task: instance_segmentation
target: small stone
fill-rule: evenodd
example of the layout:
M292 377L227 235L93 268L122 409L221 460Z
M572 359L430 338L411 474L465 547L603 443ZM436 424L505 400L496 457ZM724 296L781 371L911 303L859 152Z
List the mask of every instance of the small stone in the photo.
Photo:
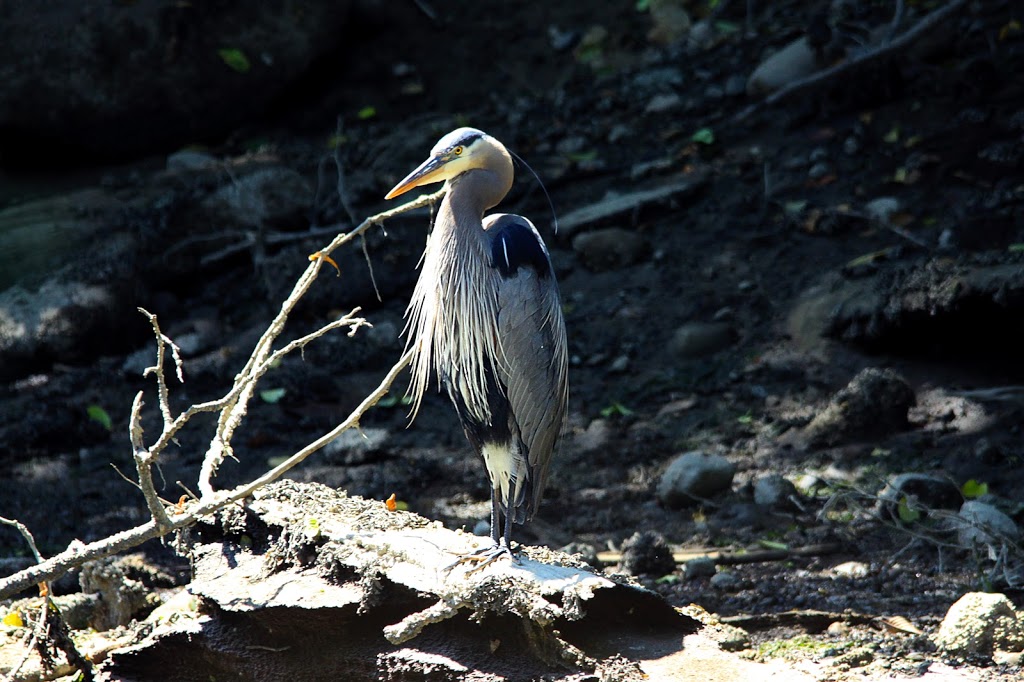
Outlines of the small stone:
M621 373L627 371L629 364L629 357L626 355L620 355L613 361L609 367L609 372L614 373Z
M490 535L490 523L486 520L480 520L474 525L472 533L476 536L485 537Z
M735 336L732 326L725 322L688 322L679 327L674 334L669 346L673 353L680 358L689 358L698 357L714 353L730 346L735 341Z
M1024 619L1005 595L974 592L966 594L950 607L932 641L942 650L955 655L978 654L989 655L995 650L1019 651L1024 649Z
M662 113L680 107L682 103L682 98L677 94L673 93L657 94L650 100L645 108L645 113Z
M859 152L861 147L860 142L857 137L853 136L845 138L843 145L843 150L845 154L853 156Z
M794 81L809 75L817 70L816 55L805 36L790 43L761 62L748 79L746 88L748 95L761 95L776 91Z
M693 24L687 36L686 43L687 50L691 54L708 49L714 44L715 38L715 31L711 22L705 18Z
M836 393L822 412L815 416L805 429L804 433L811 447L832 446L890 434L908 427L907 417L908 409L916 403L914 392L904 379L891 370L868 368L863 370L845 387Z
M913 510L921 510L925 514L930 510L955 510L959 508L963 499L958 486L946 477L930 474L908 472L892 476L888 481L879 494L875 509L893 520L900 520L899 509L900 504L908 504Z
M794 484L779 474L772 474L761 477L754 482L754 501L759 505L771 508L790 508L794 506L792 501L798 494Z
M730 488L737 467L723 456L697 451L691 451L680 455L671 462L662 476L657 487L657 495L660 501L668 507L677 508L695 504Z
M732 572L724 571L717 573L710 578L709 584L717 590L725 592L732 592L739 588L739 581Z
M815 162L808 171L808 178L811 180L819 180L830 174L831 168L827 162Z
M723 88L716 84L711 84L706 87L704 97L710 100L720 100L725 96L725 92Z
M691 580L699 578L715 576L716 572L716 566L714 560L708 557L700 557L685 562L684 569L684 576L686 580Z
M187 171L196 170L216 165L219 160L211 154L196 150L184 149L173 153L168 156L166 162L166 167L168 171Z
M746 83L744 78L740 75L734 74L727 79L724 87L724 91L727 96L734 97L745 94Z
M575 437L575 448L581 452L587 452L597 450L605 446L610 438L611 430L607 419L593 419L584 431Z
M832 574L838 577L851 578L858 579L868 577L869 569L866 563L854 561L847 561L834 566L831 570Z
M864 205L864 211L874 221L885 224L889 223L892 216L901 210L901 202L897 198L889 196L884 196L873 199Z
M967 500L962 506L957 518L958 541L962 547L967 548L975 546L993 545L997 547L1010 543L1014 543L1019 539L1020 533L1018 526L1011 518L992 505L976 500Z
M618 228L606 228L578 234L573 240L572 245L586 267L594 271L604 271L628 266L640 261L646 253L647 246L643 238L634 232Z
M623 543L621 566L622 570L631 575L651 575L660 576L672 573L676 569L672 553L663 536L653 531L638 531Z
M366 330L366 334L371 343L380 348L389 348L397 344L399 339L399 330L398 325L389 320L386 320L374 323L374 326Z
M841 621L835 621L830 624L826 630L828 634L834 637L843 637L848 636L851 630L849 625Z

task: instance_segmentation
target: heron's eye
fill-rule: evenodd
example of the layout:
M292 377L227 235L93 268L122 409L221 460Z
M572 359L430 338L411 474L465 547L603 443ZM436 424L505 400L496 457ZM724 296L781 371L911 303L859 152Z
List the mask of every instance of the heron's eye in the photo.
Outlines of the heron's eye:
M463 147L461 146L457 146L451 151L457 156L461 155L463 152Z

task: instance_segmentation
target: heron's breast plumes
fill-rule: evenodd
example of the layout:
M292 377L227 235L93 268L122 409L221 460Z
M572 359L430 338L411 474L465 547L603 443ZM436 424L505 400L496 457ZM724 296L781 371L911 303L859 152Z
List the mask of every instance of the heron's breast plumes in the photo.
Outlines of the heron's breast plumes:
M421 271L408 310L408 343L413 352L410 392L413 402L413 417L417 413L432 371L449 383L452 390L462 397L470 417L485 425L491 423L491 413L487 398L487 371L495 369L500 357L496 326L497 299L493 289L493 274L487 266L488 260L482 241L471 239L461 244L455 240L467 237L445 229L441 215L429 239Z

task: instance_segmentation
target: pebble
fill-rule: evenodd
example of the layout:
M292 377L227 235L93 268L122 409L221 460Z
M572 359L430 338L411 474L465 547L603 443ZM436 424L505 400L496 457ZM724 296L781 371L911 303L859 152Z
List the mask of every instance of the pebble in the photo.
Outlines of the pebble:
M746 83L744 78L738 74L734 74L727 79L724 87L724 91L727 96L733 97L743 95L746 90Z
M659 481L657 488L657 497L666 506L676 508L692 505L730 488L737 467L725 457L696 450L679 455L670 463Z
M869 569L866 563L855 561L847 561L834 566L831 570L832 574L838 577L851 578L857 579L867 577L869 573Z
M771 474L757 479L754 483L754 501L759 505L771 508L790 508L794 506L792 501L798 494L794 484L779 474Z
M1005 595L975 592L966 594L951 606L932 641L943 651L957 655L976 654L991 655L994 650L1017 651L1024 649L1024 615L1016 611L1014 605Z
M856 375L848 385L833 395L828 405L814 417L803 433L812 447L831 446L852 442L860 442L866 439L892 433L907 427L908 409L916 403L914 391L901 376L889 369L867 368Z
M874 199L868 202L864 205L864 211L871 219L879 223L888 224L892 215L898 212L901 208L901 202L897 198L889 196L882 196Z
M605 446L608 442L610 438L611 430L607 419L593 419L584 431L575 437L575 448L581 452L585 452L597 450Z
M680 107L682 103L682 98L677 94L673 93L657 94L650 100L645 108L645 113L662 113Z
M708 49L714 44L715 36L715 31L711 22L705 18L693 24L687 36L686 43L687 49L691 54Z
M805 36L790 43L762 61L755 69L747 81L746 90L749 95L761 95L773 92L817 70L816 55Z
M808 178L811 180L819 180L828 175L831 169L830 165L826 162L815 162L810 168L808 172Z
M739 586L739 581L733 573L727 571L723 571L717 573L710 578L709 584L717 590L725 592L731 592L737 590Z
M173 153L168 156L166 162L166 169L169 171L187 171L200 169L218 164L218 159L211 154L196 150L184 149Z
M699 578L716 576L716 566L714 560L708 557L700 557L685 562L684 569L684 576L686 580L693 580Z
M963 548L968 548L978 545L993 545L998 548L1017 541L1020 536L1019 528L1012 519L993 505L976 500L969 500L964 503L959 511L957 525L958 542Z
M626 355L621 355L616 357L609 367L609 372L616 373L621 373L627 371L629 364L629 357Z
M604 271L624 267L640 261L647 252L647 245L643 238L633 231L613 227L596 230L579 234L572 241L573 248L587 268L594 271Z
M856 155L860 150L860 141L854 135L846 138L843 144L843 151L848 155Z
M735 334L732 326L726 322L688 322L677 328L669 344L670 350L677 356L681 358L690 358L704 356L721 350L731 345L735 339Z

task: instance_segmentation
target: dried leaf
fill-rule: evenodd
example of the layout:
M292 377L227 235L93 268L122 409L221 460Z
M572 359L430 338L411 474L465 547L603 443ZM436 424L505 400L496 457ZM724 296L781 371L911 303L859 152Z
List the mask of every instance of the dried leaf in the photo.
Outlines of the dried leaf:
M3 625L11 627L24 627L24 622L19 612L17 611L10 611L2 620Z
M314 261L319 259L332 265L336 271L337 274L340 278L340 268L336 262L328 255L318 251L312 254L308 257L310 261Z
M915 626L906 618L902 616L894 616L887 618L882 618L880 622L886 631L892 633L898 633L920 635L924 633Z
M267 389L260 392L260 398L265 402L269 404L275 404L281 400L285 395L287 391L285 388L273 388L271 389Z
M388 510L393 512L397 510L396 495L397 494L393 493L385 500L385 504Z

